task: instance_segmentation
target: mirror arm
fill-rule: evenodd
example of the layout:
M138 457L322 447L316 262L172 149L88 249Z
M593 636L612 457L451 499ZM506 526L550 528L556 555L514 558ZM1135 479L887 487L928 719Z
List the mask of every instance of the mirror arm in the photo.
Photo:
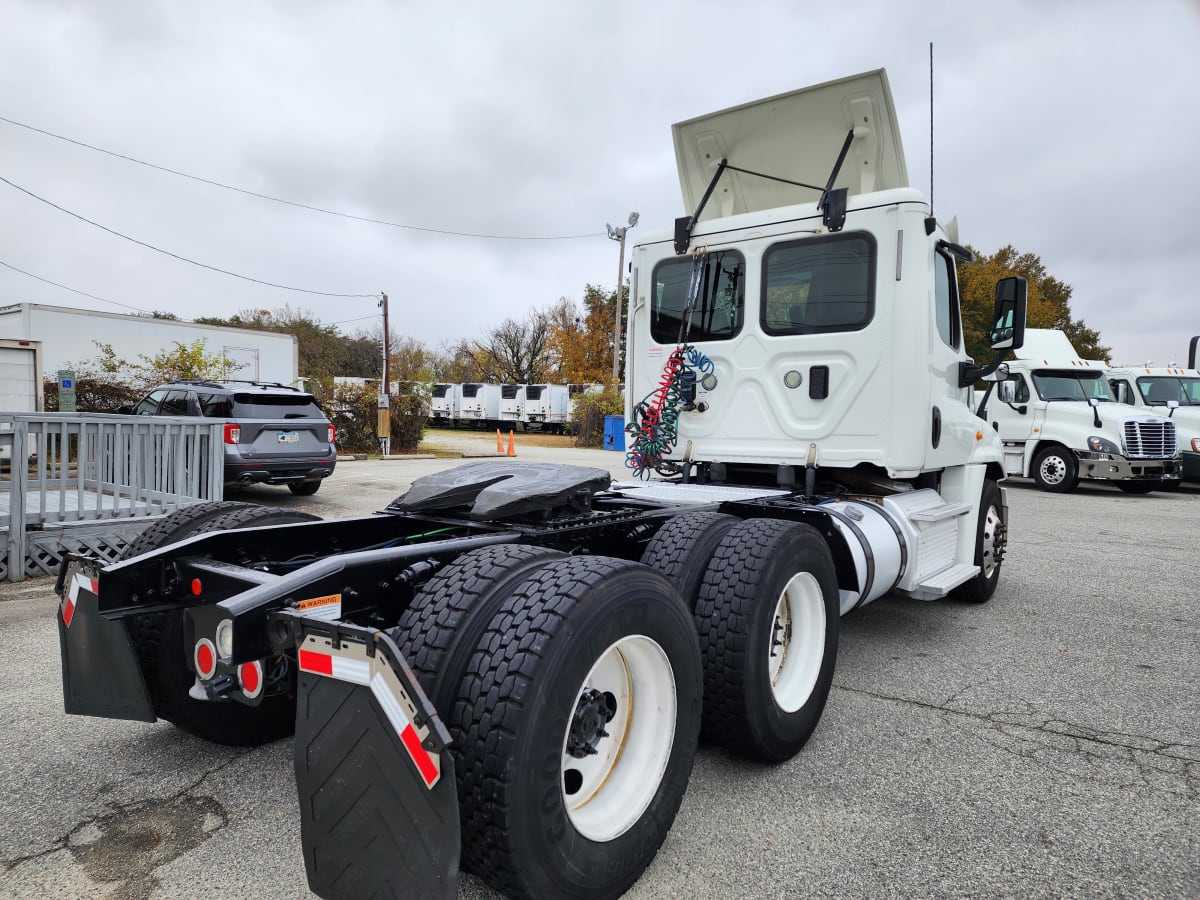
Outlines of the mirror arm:
M983 365L978 365L971 362L959 362L959 388L971 387L978 381L994 373L1001 365L1007 352L1006 349L998 352L993 362Z

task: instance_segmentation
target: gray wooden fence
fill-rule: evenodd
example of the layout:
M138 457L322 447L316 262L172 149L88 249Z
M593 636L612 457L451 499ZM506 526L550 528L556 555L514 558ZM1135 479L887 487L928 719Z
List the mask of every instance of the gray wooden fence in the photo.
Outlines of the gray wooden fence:
M194 502L223 498L223 463L222 422L191 418L62 413L0 414L0 578L18 582L25 577L53 573L65 551L88 552L110 560L116 558L127 543L157 517Z

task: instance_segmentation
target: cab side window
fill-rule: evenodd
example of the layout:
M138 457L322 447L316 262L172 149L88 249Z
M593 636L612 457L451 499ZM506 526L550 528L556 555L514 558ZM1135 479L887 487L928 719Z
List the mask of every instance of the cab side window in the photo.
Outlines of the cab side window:
M1019 404L1024 404L1029 402L1030 398L1030 393L1028 385L1023 375L1019 374L1012 374L1009 379L1014 383L1014 403Z
M959 301L953 262L945 253L935 253L935 307L938 332L943 342L953 349L959 349L961 333Z

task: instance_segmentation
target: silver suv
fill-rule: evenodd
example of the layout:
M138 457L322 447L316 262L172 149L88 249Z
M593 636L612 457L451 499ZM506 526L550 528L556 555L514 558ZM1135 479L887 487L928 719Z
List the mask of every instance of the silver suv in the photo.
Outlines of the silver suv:
M335 430L311 394L277 383L222 380L218 381L179 381L157 387L129 411L141 415L200 416L224 419L225 483L253 483L286 484L294 495L307 496L317 492L323 479L331 475L336 463Z

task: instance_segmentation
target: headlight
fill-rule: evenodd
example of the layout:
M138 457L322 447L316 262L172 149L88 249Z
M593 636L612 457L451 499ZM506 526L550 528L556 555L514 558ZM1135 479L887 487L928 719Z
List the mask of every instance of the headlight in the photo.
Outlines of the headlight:
M1094 435L1089 437L1087 442L1089 449L1095 452L1114 454L1120 454L1120 449L1115 443L1103 437Z
M1191 441L1191 445L1192 451L1200 453L1200 438L1193 438Z
M215 645L218 653L222 658L227 660L232 657L233 649L233 622L229 619L224 619L217 625L215 636Z

